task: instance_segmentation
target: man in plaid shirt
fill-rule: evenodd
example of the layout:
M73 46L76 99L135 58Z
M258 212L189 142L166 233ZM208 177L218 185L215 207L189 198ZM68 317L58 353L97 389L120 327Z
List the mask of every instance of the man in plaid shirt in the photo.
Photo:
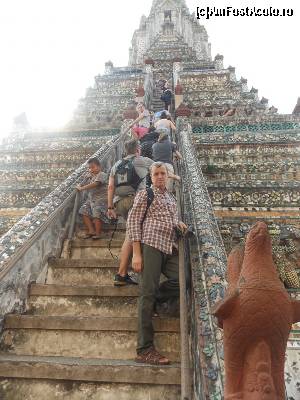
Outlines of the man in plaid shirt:
M154 335L152 321L154 306L157 299L164 301L171 297L179 297L179 289L178 254L176 247L176 238L175 229L176 225L184 233L187 228L184 223L178 221L178 212L175 198L167 191L166 186L168 175L167 169L164 163L156 162L151 167L152 186L154 197L149 209L147 211L147 190L142 190L137 194L127 222L127 231L129 238L133 243L133 254L132 265L134 270L141 273L139 302L138 307L138 333L137 362L161 365L169 364L169 360L158 353L155 349L153 343ZM160 287L159 284L161 272L168 278Z

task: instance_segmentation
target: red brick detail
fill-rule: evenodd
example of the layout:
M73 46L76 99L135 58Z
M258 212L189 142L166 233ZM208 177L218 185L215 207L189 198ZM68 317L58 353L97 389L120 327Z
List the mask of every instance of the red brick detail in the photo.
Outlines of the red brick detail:
M137 97L144 97L145 93L145 91L143 87L141 86L139 86L136 90Z
M147 65L154 65L154 60L150 58L146 58L148 59L145 59L144 63Z
M187 106L182 103L176 110L176 117L190 117L191 115L191 111Z
M183 86L178 82L175 88L175 95L182 95L183 93Z

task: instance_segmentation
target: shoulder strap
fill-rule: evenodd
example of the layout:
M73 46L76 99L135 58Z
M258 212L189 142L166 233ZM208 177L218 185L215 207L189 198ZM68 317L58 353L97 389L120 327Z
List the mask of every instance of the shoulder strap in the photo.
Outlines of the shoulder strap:
M147 204L145 212L142 220L141 225L142 226L145 220L149 209L154 199L154 192L152 188L148 187L146 188L147 194Z
M134 157L130 160L132 164L132 166L136 175L137 179L137 181L135 185L135 190L137 190L142 181L146 178L147 174L143 177L140 177L136 170L135 166L134 165L134 161L136 158L136 156Z
M116 172L118 169L119 168L127 164L128 162L129 161L124 158L123 158L117 162L116 167Z

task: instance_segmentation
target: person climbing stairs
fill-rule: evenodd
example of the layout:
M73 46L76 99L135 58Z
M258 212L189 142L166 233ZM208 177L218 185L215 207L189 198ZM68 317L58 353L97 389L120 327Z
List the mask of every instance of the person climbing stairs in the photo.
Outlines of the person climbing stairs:
M48 272L45 284L34 283L30 286L26 313L22 315L15 314L6 316L0 346L0 400L62 399L75 400L111 400L116 399L133 400L156 399L173 400L180 399L180 333L179 318L154 318L156 347L172 361L171 365L162 367L134 363L136 344L138 287L132 286L114 288L111 283L117 268L117 261L111 257L108 248L111 231L107 230L103 239L97 240L73 239L70 259L59 258L49 260ZM117 256L126 232L119 228L115 234L111 251Z

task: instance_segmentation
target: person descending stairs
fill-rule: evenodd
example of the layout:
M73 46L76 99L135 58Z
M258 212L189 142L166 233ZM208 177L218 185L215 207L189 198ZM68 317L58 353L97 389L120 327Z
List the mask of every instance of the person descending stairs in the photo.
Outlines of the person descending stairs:
M53 400L57 399L72 400L112 400L116 399L129 400L159 399L170 400L180 399L180 335L179 320L175 318L154 318L156 348L171 360L171 366L155 366L135 363L136 351L137 307L138 288L134 286L120 287L113 287L111 282L117 270L117 261L111 257L108 247L111 229L105 231L105 238L98 240L73 239L70 259L63 258L50 260L45 284L32 284L29 289L27 312L23 315L9 315L5 318L4 329L0 345L0 376L0 400ZM118 255L125 234L124 229L117 229L111 246L114 255Z
M24 315L12 314L6 316L0 346L0 400L53 400L57 399L76 400L112 400L116 399L133 400L176 400L181 398L180 333L180 318L154 315L153 326L155 332L154 347L170 361L170 365L150 365L136 362L137 332L137 303L139 288L134 285L119 287L112 286L113 278L118 270L118 258L125 235L125 226L118 224L112 240L113 226L105 226L100 239L80 239L78 234L70 243L71 247L69 257L63 252L61 258L53 258L48 261L48 269L44 284L32 283L29 288L26 311Z

